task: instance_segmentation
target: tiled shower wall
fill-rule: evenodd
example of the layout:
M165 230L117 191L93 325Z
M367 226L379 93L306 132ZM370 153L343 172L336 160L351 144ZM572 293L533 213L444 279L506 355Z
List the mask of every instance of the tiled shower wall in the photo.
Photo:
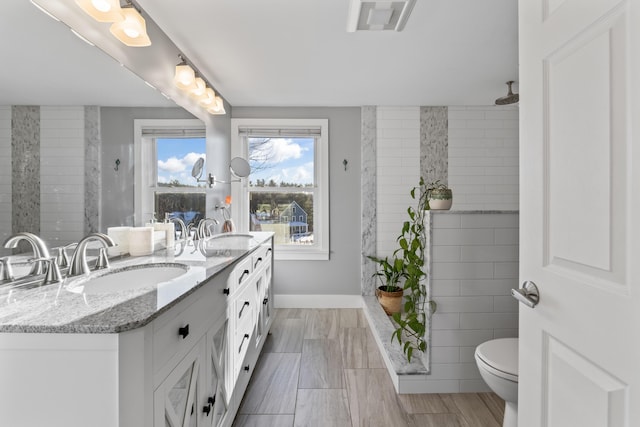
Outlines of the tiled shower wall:
M432 211L426 218L431 231L431 238L427 257L431 260L428 279L437 308L431 322L431 373L428 383L434 392L474 392L488 390L480 376L474 357L475 346L493 338L518 337L518 303L510 294L510 289L518 287L518 214L514 212L490 213L463 212L459 213Z
M449 184L454 194L453 210L517 210L519 201L519 167L518 108L513 106L490 106L488 107L449 107L448 124L449 146Z
M94 192L95 185L87 187L86 170L92 175L100 172L99 153L100 149L99 120L95 121L95 116L99 116L99 107L67 106L0 106L0 235L3 239L18 231L29 231L39 234L52 246L78 241L89 231L96 231L99 226L99 192Z

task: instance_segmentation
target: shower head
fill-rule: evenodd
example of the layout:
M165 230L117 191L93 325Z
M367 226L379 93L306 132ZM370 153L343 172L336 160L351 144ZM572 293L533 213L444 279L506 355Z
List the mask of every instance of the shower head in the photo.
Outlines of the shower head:
M495 104L498 105L506 105L516 103L519 101L519 94L513 94L512 89L512 85L515 81L509 81L506 83L508 86L508 94L495 100Z

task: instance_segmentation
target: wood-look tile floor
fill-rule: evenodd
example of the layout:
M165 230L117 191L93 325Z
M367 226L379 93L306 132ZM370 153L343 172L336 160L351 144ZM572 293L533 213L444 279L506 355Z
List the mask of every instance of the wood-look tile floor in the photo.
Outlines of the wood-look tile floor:
M505 403L493 393L439 394L397 395L361 309L278 309L274 322L234 423L235 427L418 427L501 427Z

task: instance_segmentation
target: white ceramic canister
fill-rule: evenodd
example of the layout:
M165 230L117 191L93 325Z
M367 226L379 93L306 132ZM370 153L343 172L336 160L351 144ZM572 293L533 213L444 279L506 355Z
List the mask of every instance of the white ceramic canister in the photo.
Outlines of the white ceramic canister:
M108 252L109 256L115 256L124 255L129 253L129 232L132 227L124 226L120 226L118 227L111 227L107 228L107 235L112 238L116 246L108 248Z

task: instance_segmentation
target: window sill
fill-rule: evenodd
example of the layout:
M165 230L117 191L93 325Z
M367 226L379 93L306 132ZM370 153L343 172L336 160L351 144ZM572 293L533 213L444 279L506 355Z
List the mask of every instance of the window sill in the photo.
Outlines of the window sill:
M286 261L325 261L329 260L329 255L328 251L319 249L313 250L314 249L289 248L285 249L277 246L274 249L274 260L279 261L281 260Z

